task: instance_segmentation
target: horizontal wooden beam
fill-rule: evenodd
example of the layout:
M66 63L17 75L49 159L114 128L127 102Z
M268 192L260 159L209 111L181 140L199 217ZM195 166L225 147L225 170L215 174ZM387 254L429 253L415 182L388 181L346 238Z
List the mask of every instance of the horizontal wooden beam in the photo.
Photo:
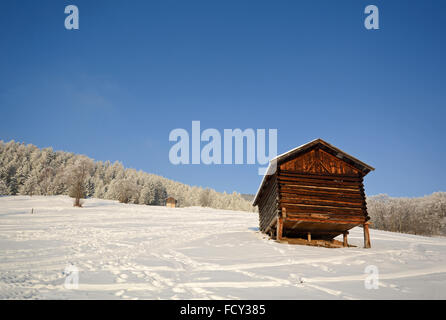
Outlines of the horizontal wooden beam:
M286 220L287 221L293 221L312 222L322 223L339 224L347 224L358 225L365 222L365 221L363 218L362 221L358 220L337 220L329 219L325 220L321 219L301 218L293 218L289 216Z
M332 231L320 230L316 230L300 229L296 230L292 228L291 229L287 229L293 234L306 234L310 232L311 234L316 235L326 235L337 234L341 234L344 232L340 231Z
M315 213L290 213L286 216L288 217L296 219L304 219L309 218L309 219L313 218L320 219L324 220L329 219L354 221L356 220L360 221L364 221L365 217L364 215L341 214L337 214Z
M292 197L282 196L280 203L299 204L315 206L331 207L348 208L360 209L364 208L365 202L363 201L353 202L337 201L334 199L328 200L311 198L313 199L305 198Z
M296 189L300 189L302 188L310 190L322 190L327 191L344 192L344 191L352 193L360 193L362 189L358 188L337 187L335 186L317 185L313 185L302 183L290 183L288 184L280 184L280 188L286 190L284 189L289 189L293 192L293 188Z
M282 184L289 184L294 183L307 185L322 186L342 187L349 188L359 188L364 185L363 184L362 182L348 182L340 180L335 180L331 181L331 180L309 179L298 178L294 178L279 176L278 181Z
M331 190L312 189L306 188L302 188L286 187L280 189L280 195L303 196L309 196L325 198L349 199L354 200L363 200L364 197L360 190L344 192L345 191Z
M342 193L318 193L312 192L306 191L308 192L281 192L282 198L297 199L304 199L322 201L332 201L349 203L353 203L362 204L365 199L358 193L356 196L352 195L346 195Z
M321 206L313 205L297 204L285 203L281 202L281 206L287 208L287 212L292 213L295 207L296 212L309 213L331 213L354 214L361 215L365 212L363 208L348 208L329 206Z
M287 170L280 170L279 172L279 176L285 176L300 177L305 178L326 179L341 179L349 181L363 181L363 176L361 175L352 175L344 174L340 175L336 174L306 173Z

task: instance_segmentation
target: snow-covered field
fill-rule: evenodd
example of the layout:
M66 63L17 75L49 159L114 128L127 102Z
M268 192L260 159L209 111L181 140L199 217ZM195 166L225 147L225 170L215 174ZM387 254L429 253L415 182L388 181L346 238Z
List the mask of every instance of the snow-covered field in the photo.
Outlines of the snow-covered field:
M332 249L275 243L257 231L257 214L201 208L172 208L120 204L114 201L94 199L86 200L83 208L72 208L72 199L64 196L46 197L13 196L0 198L0 299L227 299L446 299L446 239L423 237L371 230L372 249L363 249L362 229L352 229L348 240L358 248ZM375 265L379 273L379 289L365 289L366 266ZM78 270L79 284L77 289L66 287L67 269ZM75 279L74 272L68 278Z

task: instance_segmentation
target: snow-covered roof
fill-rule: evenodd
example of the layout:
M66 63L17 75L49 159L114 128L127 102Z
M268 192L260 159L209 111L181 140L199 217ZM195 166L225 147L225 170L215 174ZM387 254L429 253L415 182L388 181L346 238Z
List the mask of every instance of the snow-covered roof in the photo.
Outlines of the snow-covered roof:
M268 177L275 173L277 167L281 161L287 158L307 150L318 144L324 145L338 154L337 155L340 159L344 158L348 159L357 165L359 169L366 173L375 170L374 168L361 161L354 157L335 147L322 139L318 138L307 143L290 150L277 156L271 160L264 176L260 184L256 194L252 203L254 207L255 206L259 195Z

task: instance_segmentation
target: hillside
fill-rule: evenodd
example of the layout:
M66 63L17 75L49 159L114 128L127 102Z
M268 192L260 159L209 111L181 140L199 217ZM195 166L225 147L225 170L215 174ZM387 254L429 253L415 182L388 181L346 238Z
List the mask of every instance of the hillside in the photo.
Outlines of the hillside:
M257 215L247 212L219 210L199 207L177 208L123 204L109 200L87 199L83 208L74 208L68 196L8 196L0 198L0 299L79 299L348 299L446 299L446 239L419 236L371 230L372 249L363 249L362 229L352 229L349 239L356 248L329 249L325 248L280 244L268 239L257 231L258 221ZM379 289L366 289L364 284L369 266L377 266L379 273ZM64 283L70 268L78 268L79 286L76 290L64 288Z
M121 162L95 161L87 156L61 151L55 151L51 148L40 149L33 145L10 141L6 143L0 140L0 195L73 195L80 192L81 197L92 197L104 199L118 200L121 202L148 205L164 205L167 197L174 197L179 207L196 206L201 206L232 210L255 211L250 202L236 192L230 194L217 192L213 189L191 186L156 175L124 167ZM79 181L79 174L81 170L86 172Z

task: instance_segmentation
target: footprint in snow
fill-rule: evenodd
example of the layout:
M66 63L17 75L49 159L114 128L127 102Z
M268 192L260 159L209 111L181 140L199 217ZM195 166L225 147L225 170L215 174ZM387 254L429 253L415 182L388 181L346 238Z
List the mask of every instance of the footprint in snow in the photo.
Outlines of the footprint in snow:
M115 294L115 296L122 296L123 295L125 291L123 290L119 290L121 291L117 291Z
M118 279L117 277L115 281L118 283L122 283L126 282L126 279L125 279L118 277Z
M128 275L124 274L120 274L116 280L117 283L121 283L126 282L126 280L128 277Z
M135 271L133 271L132 274L133 274L138 278L143 278L144 276L141 272Z
M179 287L174 287L172 290L173 292L178 293L182 293L186 292L185 290Z

